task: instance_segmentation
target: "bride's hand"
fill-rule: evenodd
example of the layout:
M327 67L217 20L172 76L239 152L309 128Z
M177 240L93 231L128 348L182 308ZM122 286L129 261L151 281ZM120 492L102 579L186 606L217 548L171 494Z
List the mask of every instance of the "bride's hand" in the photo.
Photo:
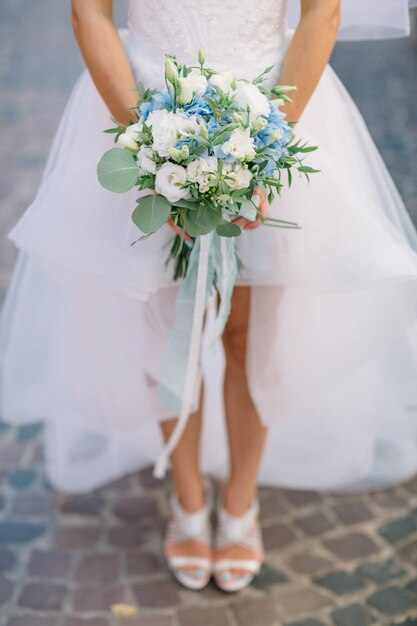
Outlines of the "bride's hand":
M174 223L171 217L169 217L167 221L168 225L172 228L177 235L181 235L182 233L182 229ZM187 241L193 242L193 240L185 231L184 235L184 239Z
M258 214L254 221L249 220L243 217L238 217L232 221L242 228L244 230L252 230L258 228L262 222L261 218ZM262 216L266 217L268 213L268 202L267 198L260 189L255 189L253 195L256 195L260 197L258 209ZM267 193L269 193L269 187L267 187Z

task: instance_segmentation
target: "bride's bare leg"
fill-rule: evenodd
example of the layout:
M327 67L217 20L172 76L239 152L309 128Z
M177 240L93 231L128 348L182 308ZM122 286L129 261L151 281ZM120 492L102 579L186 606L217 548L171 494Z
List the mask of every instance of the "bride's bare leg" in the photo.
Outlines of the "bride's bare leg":
M182 507L188 512L193 512L203 508L205 497L203 479L199 467L199 453L201 430L201 401L200 409L189 417L186 427L178 444L170 456L173 487ZM172 547L171 554L176 555L206 557L211 557L210 549L194 540L187 540ZM161 421L160 425L165 441L168 439L176 424L177 418ZM196 568L192 567L183 567L187 572Z
M230 476L224 486L224 506L231 514L240 516L247 511L257 490L257 477L267 432L267 428L261 422L250 396L245 369L251 291L249 287L236 287L233 293L231 313L224 333L223 340L226 356L226 366L224 391L230 460ZM238 546L222 550L217 554L218 558L248 558L248 551Z

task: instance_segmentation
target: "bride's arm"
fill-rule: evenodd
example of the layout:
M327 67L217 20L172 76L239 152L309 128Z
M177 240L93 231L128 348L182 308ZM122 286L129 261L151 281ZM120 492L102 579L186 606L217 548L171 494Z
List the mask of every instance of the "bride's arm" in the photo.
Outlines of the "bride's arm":
M286 104L282 109L287 115L287 119L294 122L298 121L314 90L330 57L336 40L340 22L340 0L301 0L301 18L288 50L282 67L279 81L280 85L296 85L297 91L290 95L295 102Z
M136 85L133 73L128 58L113 21L112 6L112 0L72 0L72 22L74 31L79 47L96 86L102 97L115 119L122 123L127 124L130 118L135 119L129 109L136 106L137 100L137 93L131 91Z

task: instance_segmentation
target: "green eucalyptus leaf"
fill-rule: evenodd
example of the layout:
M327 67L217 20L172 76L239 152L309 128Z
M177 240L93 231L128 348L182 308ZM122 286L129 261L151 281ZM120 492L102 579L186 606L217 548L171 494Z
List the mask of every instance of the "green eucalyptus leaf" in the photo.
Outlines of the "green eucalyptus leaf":
M128 191L134 187L137 182L139 173L137 164L134 158L127 150L118 148L112 148L103 155L97 167L98 180L104 188L117 193L123 193Z
M241 228L236 224L232 222L225 221L218 224L216 228L216 231L219 236L228 237L236 237L242 234Z
M214 230L221 219L220 211L208 205L205 206L197 209L198 210L187 211L186 220L186 231L191 237L195 237L206 234Z
M140 198L132 215L132 219L136 226L145 233L153 233L163 226L166 222L170 214L171 209L171 205L165 197L158 195L151 194Z

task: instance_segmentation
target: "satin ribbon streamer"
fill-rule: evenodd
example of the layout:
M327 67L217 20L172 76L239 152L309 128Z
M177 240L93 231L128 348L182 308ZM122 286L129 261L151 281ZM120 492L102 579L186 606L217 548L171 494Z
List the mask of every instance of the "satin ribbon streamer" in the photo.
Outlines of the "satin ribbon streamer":
M193 402L200 373L200 361L204 319L209 297L215 287L219 295L220 302L213 333L212 342L216 341L222 334L230 312L232 291L236 281L238 270L234 238L219 237L215 232L197 238L190 256L188 269L177 296L174 325L168 338L162 365L158 393L159 401L171 411L173 416L180 416L174 429L154 465L153 476L162 479L166 473L170 455L178 443L185 428L193 407Z

